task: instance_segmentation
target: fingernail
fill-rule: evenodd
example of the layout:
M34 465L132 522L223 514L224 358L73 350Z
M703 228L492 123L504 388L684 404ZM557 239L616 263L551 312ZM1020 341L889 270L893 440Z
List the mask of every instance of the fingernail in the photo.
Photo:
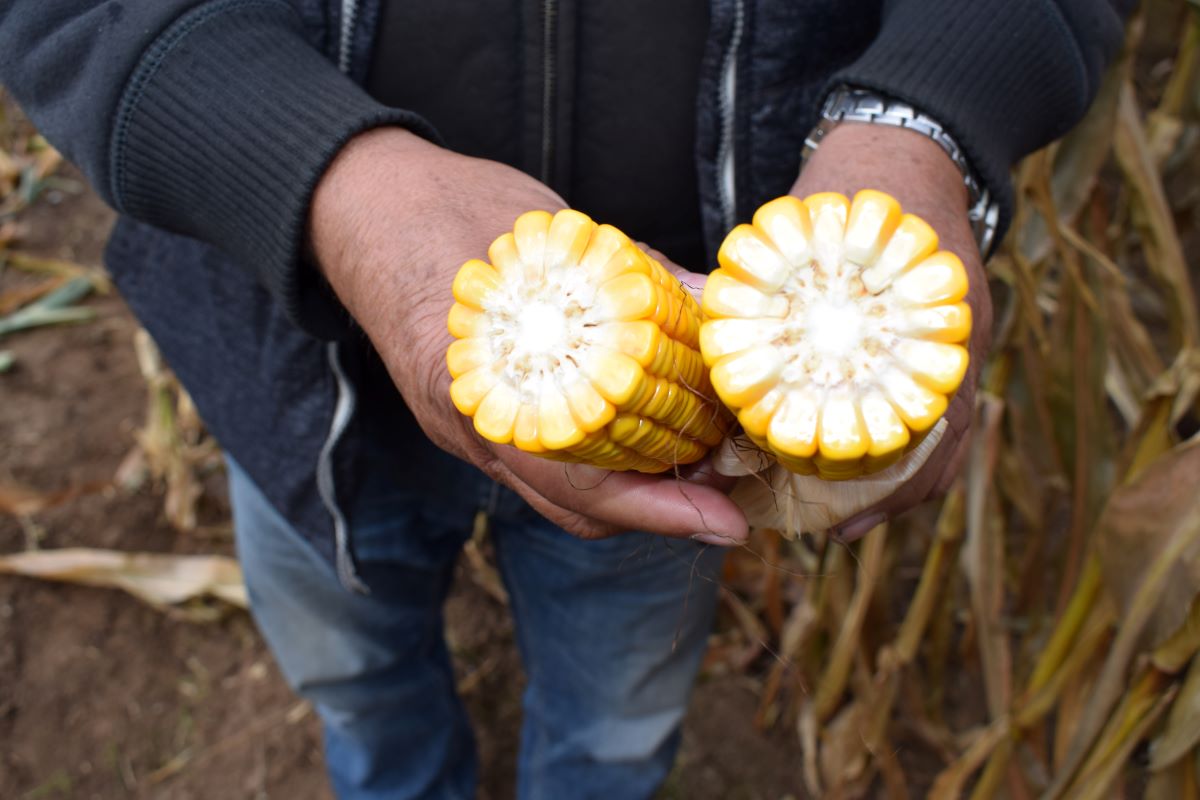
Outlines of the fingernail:
M853 521L835 530L835 535L842 539L853 540L866 535L873 528L887 520L887 515L883 513L874 513Z
M705 544L723 547L730 547L743 545L744 541L728 535L720 534L714 532L694 533L690 538L695 541Z

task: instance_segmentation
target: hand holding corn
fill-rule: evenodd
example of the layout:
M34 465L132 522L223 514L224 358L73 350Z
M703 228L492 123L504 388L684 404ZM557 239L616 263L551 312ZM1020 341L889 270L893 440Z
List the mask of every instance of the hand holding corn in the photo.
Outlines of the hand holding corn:
M721 404L735 413L742 429L717 452L716 468L732 475L762 474L742 481L734 495L753 522L790 531L828 529L863 511L850 528L924 499L930 475L940 482L952 476L955 453L960 453L975 377L959 392L971 359L965 346L973 328L966 267L956 254L940 248L937 231L885 192L867 189L848 197L836 191L772 200L727 235L703 294L703 316L675 279L619 232L573 211L528 212L488 249L488 260L468 260L456 277L448 328L457 339L446 352L454 403L484 438L550 459L590 463L619 470L664 471L701 459L729 428ZM923 187L935 198L961 199L962 183L925 184L950 165L943 155L924 152L922 139L903 136L873 154L901 160L889 168L899 195ZM801 181L853 183L853 172L871 160L871 150L821 171L856 134L843 132ZM953 232L966 213L940 220Z
M410 410L427 435L440 447L468 461L518 492L541 514L578 536L598 537L636 528L675 537L700 536L727 543L745 539L745 517L726 495L709 484L728 480L700 472L680 481L673 472L654 476L634 471L612 472L583 464L564 465L485 438L452 404L446 353L453 340L446 326L453 299L447 291L461 265L478 257L525 212L536 208L535 222L565 208L561 199L536 180L504 165L451 153L400 129L381 129L358 136L341 151L316 188L310 224L313 251L332 288L375 345ZM629 283L639 284L658 333L637 325L610 331L611 335L644 349L621 363L627 374L588 389L577 379L569 392L546 399L546 423L538 428L537 445L580 449L607 460L635 452L638 464L649 467L679 453L695 453L698 444L719 438L711 408L664 414L688 389L682 384L701 381L699 355L692 355L699 326L682 313L696 303L668 273L668 266L699 287L705 279L647 257L620 237L619 247L631 263ZM576 328L533 297L518 296L537 324L508 329L512 353L550 349ZM499 396L488 405L487 433L504 427L512 403ZM543 244L541 266L563 257L543 234L532 237ZM465 297L483 287L463 278L456 288ZM478 354L463 350L460 366L471 365ZM614 428L608 440L593 436L600 426ZM458 321L469 330L471 313L458 312ZM521 436L529 445L534 442L524 418ZM536 363L526 363L525 377L536 377ZM575 403L572 415L554 414ZM680 433L677 447L665 431ZM593 319L578 323L591 332ZM515 414L510 436L517 436Z
M970 309L969 363L957 392L952 395L943 416L946 422L944 434L919 469L891 493L838 525L839 531L850 539L866 533L873 526L914 506L924 500L944 493L960 472L967 453L978 375L988 353L992 323L992 304L982 260L966 214L966 193L958 170L940 148L926 137L906 130L843 122L824 139L791 191L792 196L803 197L822 192L839 192L851 197L864 188L880 189L898 200L904 211L921 217L938 236L938 248L961 258L968 286L964 301Z

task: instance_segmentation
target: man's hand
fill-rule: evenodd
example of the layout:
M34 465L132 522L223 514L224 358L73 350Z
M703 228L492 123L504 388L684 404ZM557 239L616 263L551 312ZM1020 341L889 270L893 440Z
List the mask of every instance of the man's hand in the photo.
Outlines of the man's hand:
M453 277L465 260L484 257L492 240L510 229L520 213L540 209L554 213L566 205L553 191L525 174L498 163L454 154L401 129L385 128L358 135L339 153L315 191L309 228L314 254L333 289L373 342L404 399L426 434L438 445L514 489L539 512L572 533L585 537L598 537L633 529L724 544L744 541L748 529L742 512L713 484L719 480L700 468L683 480L675 477L610 472L580 465L565 465L485 441L451 403L445 353L452 339L446 328ZM704 278L664 262L688 284L702 285Z
M849 539L862 535L879 523L947 490L961 469L967 453L976 386L989 348L993 308L982 261L967 215L967 193L957 167L937 144L920 134L903 129L846 122L839 125L824 138L790 192L800 198L817 192L836 191L852 197L859 189L870 188L886 191L899 201L904 211L915 213L927 221L939 235L939 247L959 255L966 269L969 282L967 301L974 315L969 345L970 363L962 384L946 411L948 427L938 446L915 476L890 496L838 526L840 534Z

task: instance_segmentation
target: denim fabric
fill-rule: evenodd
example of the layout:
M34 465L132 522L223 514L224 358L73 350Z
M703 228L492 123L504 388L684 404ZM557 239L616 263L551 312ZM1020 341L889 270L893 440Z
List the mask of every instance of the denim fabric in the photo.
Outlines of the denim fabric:
M721 551L635 532L595 542L576 539L545 521L514 494L434 449L423 465L432 474L443 473L460 498L453 511L430 495L403 492L379 500L373 523L360 509L352 533L360 571L371 593L357 596L340 587L332 567L273 507L241 468L230 462L230 484L239 548L255 617L292 687L314 704L323 722L328 770L340 798L473 798L477 773L471 730L459 699L443 635L442 606L450 586L453 566L476 510L488 510L501 573L510 594L519 647L527 674L517 793L520 798L638 798L651 796L670 770L678 746L680 725L712 621Z

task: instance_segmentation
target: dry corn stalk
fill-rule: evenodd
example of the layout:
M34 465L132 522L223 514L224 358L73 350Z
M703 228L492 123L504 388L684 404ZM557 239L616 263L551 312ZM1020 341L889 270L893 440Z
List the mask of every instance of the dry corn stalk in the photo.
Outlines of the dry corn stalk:
M549 458L582 462L611 469L662 472L700 459L725 435L725 419L715 403L698 348L700 322L698 304L674 276L614 227L597 224L580 212L565 210L554 215L536 210L525 214L489 248L490 264L477 259L464 263L453 284L455 300L447 325L457 339L447 351L452 401L463 414L473 417L475 429L489 440Z
M133 337L139 366L147 387L146 424L137 433L137 444L118 469L116 483L130 489L138 488L147 476L165 485L164 512L169 523L178 531L193 531L197 526L197 506L203 493L201 475L219 466L220 452L214 440L206 434L196 409L190 397L167 366L148 332L140 328Z

